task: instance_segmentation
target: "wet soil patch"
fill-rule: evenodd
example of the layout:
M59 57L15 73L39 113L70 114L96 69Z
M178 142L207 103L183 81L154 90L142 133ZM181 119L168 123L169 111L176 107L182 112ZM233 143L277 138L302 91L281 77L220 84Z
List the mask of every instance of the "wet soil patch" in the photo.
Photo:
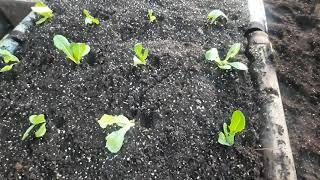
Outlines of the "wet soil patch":
M263 129L259 117L258 97L249 74L245 72L232 71L224 72L220 70L213 64L205 62L203 55L210 47L217 47L223 56L231 44L237 42L245 44L244 33L248 18L246 1L233 0L223 1L201 0L189 1L184 0L152 1L120 0L91 1L83 0L67 0L47 3L55 13L53 20L43 26L33 27L27 35L26 41L17 53L22 63L15 67L13 71L0 76L0 145L0 179L13 178L37 179L41 178L52 179L212 179L256 179L262 177L263 169L263 158L257 149L261 148L260 141L260 130ZM124 145L118 155L109 153L105 147L105 137L110 131L99 128L97 121L104 113L111 114L122 114L137 121L137 125L127 133ZM61 34L77 42L88 42L93 52L79 65L75 65L53 46L52 38L56 34ZM217 143L217 136L224 122L229 122L231 114L235 109L241 109L247 117L247 129L236 138L235 147L226 147ZM28 126L28 117L35 113L45 113L48 121L48 131L44 138L21 141L21 135ZM136 42L141 42L150 49L148 66L132 67L132 48ZM209 11L218 7L230 16L230 21L226 26L214 28L206 26L206 17ZM101 20L101 26L85 27L82 9L87 9ZM152 8L159 20L151 25L146 17L148 8ZM247 63L243 48L239 60Z

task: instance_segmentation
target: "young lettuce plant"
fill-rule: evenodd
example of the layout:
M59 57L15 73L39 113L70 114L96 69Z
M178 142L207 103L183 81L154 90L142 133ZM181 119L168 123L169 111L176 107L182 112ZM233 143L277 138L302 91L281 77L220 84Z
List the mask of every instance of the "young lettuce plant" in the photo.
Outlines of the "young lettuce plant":
M82 58L90 52L90 48L87 44L83 43L73 43L75 42L69 43L69 42L64 36L60 35L55 35L53 39L55 47L62 51L66 54L67 58L71 59L71 60L77 64L80 64Z
M141 43L137 43L136 45L135 43L134 49L135 55L133 59L134 63L134 67L135 66L139 64L141 64L146 65L146 61L149 54L149 49L147 48L144 49L142 44Z
M239 110L237 110L233 112L231 120L231 123L228 127L226 123L223 124L223 131L225 132L219 132L219 136L218 141L220 144L228 146L232 146L234 143L234 138L237 132L238 133L239 133L245 129L245 117L243 113Z
M88 24L90 25L94 23L98 25L100 24L100 23L99 19L93 17L88 10L84 9L83 12L86 17L85 20L85 25L89 25Z
M108 150L112 153L118 153L121 148L123 144L124 138L125 135L128 130L135 125L135 124L134 120L130 120L126 117L122 115L114 115L116 116L104 114L98 122L100 126L100 127L105 128L108 126L111 126L115 124L120 127L122 127L118 130L113 132L106 136L106 146Z
M152 9L148 9L148 15L150 23L154 22L156 20L156 16L154 16L154 13Z
M34 7L31 7L32 11L36 13L42 17L42 18L35 23L38 25L39 25L43 23L47 20L53 17L54 15L53 16L53 11L46 5L42 2L40 1L36 3Z
M216 48L213 48L207 51L205 55L206 60L211 61L215 61L220 69L225 69L223 70L231 69L232 67L239 70L248 70L248 67L244 64L240 62L229 62L230 59L234 59L237 54L239 53L241 46L241 44L239 43L234 43L229 50L225 59L223 60L220 59L218 51Z
M46 132L46 121L44 113L39 115L31 115L29 118L30 123L32 124L26 131L23 135L22 140L24 140L28 137L30 132L37 126L40 126L36 132L35 131L35 136L38 138L44 136L44 135Z
M224 24L228 21L228 17L220 10L217 9L212 11L208 14L207 18L210 22L210 24L215 24L216 26L217 22L220 22Z
M3 61L6 65L0 69L0 73L5 72L12 70L13 66L17 65L20 62L19 59L8 51L6 50L1 50L0 48L0 56L2 56L3 60Z

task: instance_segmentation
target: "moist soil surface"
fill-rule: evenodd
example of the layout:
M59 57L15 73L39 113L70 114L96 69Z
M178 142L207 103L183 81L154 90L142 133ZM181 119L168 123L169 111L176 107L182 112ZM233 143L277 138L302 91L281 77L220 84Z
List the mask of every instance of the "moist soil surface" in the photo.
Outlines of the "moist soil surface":
M32 27L22 42L23 45L16 54L22 62L10 72L1 74L0 79L0 163L0 179L16 178L31 179L213 179L260 179L263 173L263 159L260 153L260 130L262 126L259 120L258 98L249 74L245 72L219 70L215 64L204 61L204 52L213 47L218 47L221 56L225 56L230 44L237 42L244 43L238 59L245 63L249 63L243 52L246 41L243 36L248 18L246 1L232 0L225 1L199 0L190 1L182 0L152 0L148 1L126 0L107 0L101 1L69 0L49 2L49 7L53 9L55 16L52 21L41 26ZM124 146L118 154L111 154L105 147L105 138L114 128L102 129L96 121L104 114L123 115L136 120L136 125L126 134ZM87 42L91 48L91 52L80 65L75 65L54 47L52 39L57 34L61 34L74 42ZM241 109L247 118L246 130L237 137L233 147L223 146L217 143L218 134L224 122L229 123L231 114L235 109ZM20 137L29 126L28 116L44 112L47 120L47 132L43 138L37 139L32 136L23 142ZM133 67L133 45L141 41L150 51L147 66ZM206 17L210 10L220 8L228 15L230 20L227 25L212 27L206 24ZM102 21L99 26L85 27L82 9L87 9ZM153 9L158 20L151 24L147 17L147 9Z
M308 179L313 180L320 179L320 99L320 1L285 0L281 1L275 0L266 0L266 6L270 37L278 56L276 63L277 70L282 96L290 138L292 148L297 172L298 179Z

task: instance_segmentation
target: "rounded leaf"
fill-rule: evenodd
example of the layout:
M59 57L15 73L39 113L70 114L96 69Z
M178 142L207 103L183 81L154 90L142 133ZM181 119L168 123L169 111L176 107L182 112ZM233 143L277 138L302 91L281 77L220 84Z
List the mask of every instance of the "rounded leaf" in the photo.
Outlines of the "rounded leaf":
M233 112L230 127L229 125L230 132L231 134L235 134L240 132L244 130L245 126L245 118L244 114L239 110L237 110Z
M205 55L206 60L212 61L216 61L216 62L220 61L220 59L218 51L216 48L211 48L213 49L208 50Z
M123 144L124 138L124 137L126 133L130 128L131 127L124 127L119 130L111 133L106 137L106 146L110 152L115 153L117 153L121 148Z
M45 117L45 115L44 114L40 114L38 115L31 115L29 118L30 123L34 124L35 125L36 125L46 122Z
M64 36L60 35L55 35L53 39L55 47L59 49L59 50L63 50L68 48L70 47L70 43L69 42Z
M82 58L90 52L90 47L84 43L71 43L71 48L72 54L74 58L75 61L73 61L77 64L79 64Z
M55 47L64 52L67 56L69 58L74 61L76 59L74 59L72 51L70 46L71 46L69 42L64 36L60 35L55 35L53 39Z

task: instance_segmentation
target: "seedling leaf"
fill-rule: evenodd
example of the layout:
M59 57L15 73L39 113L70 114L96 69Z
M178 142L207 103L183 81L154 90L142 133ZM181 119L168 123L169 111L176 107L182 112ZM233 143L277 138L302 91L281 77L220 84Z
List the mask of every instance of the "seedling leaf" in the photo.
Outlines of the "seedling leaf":
M135 43L134 50L134 51L136 54L136 55L140 54L138 55L142 55L143 47L142 43L137 43L136 45Z
M133 59L134 63L134 66L138 65L136 64L141 64L146 65L146 60L149 54L149 49L147 48L145 48L144 52L143 49L144 49L142 44L141 43L137 43L136 45L135 43L134 49L133 49L135 53L135 55Z
M54 43L54 44L56 47L57 48L65 53L69 59L70 59L77 64L80 64L82 58L90 52L90 48L87 44L83 43L72 43L70 44L69 42L64 36L60 35L55 35L53 39Z
M102 128L107 128L105 127L110 126L116 124L121 127L120 129L111 133L105 138L106 140L106 146L110 152L115 153L117 153L121 148L123 144L124 138L125 135L128 130L135 125L134 120L130 120L126 117L122 115L116 116L105 114L104 114L98 122L99 124Z
M227 141L225 136L223 132L219 132L219 136L218 141L220 144L230 146L230 145Z
M236 43L232 45L229 50L225 59L225 61L227 61L231 58L233 58L239 53L241 46L241 44L240 43Z
M244 130L245 126L245 117L243 113L239 110L237 110L233 112L230 127L229 125L230 131L230 133L235 134L240 132Z
M47 20L48 19L53 17L53 12L48 6L43 3L43 2L40 1L36 3L34 7L31 7L32 11L36 13L41 16L43 17L35 23L38 25L41 24Z
M84 43L71 43L71 50L73 53L74 61L76 64L80 64L82 57L86 55L90 52L90 47Z
M239 43L234 43L229 50L225 59L224 60L220 60L219 54L217 49L215 48L213 48L207 51L205 55L207 61L215 61L220 69L228 70L232 68L232 67L239 70L248 70L248 67L244 64L240 62L228 62L228 60L233 58L239 53L241 46L241 44Z
M220 17L221 17L225 24L228 20L228 17L220 10L216 9L216 10L211 11L208 15L207 17L211 24L216 23L216 20Z
M71 44L69 42L64 36L60 35L55 35L53 39L55 47L62 51L66 54L68 58L73 59L73 56L71 48L70 49Z
M0 69L0 71L1 73L6 72L12 70L13 66L17 64L15 63L16 64L7 65Z
M46 122L45 117L45 115L44 114L40 114L38 115L31 115L29 118L30 123L34 125L38 125L42 123Z
M148 15L150 23L154 22L156 19L156 18L153 13L153 10L151 9L148 10Z
M88 10L84 9L83 12L86 17L85 20L85 25L91 24L90 25L94 23L98 25L100 24L100 23L99 19L93 17Z
M3 60L5 63L16 62L20 62L19 59L10 52L7 50L1 50L0 48L0 54L3 58Z
M134 63L134 67L135 66L139 64L147 65L146 64L146 62L142 62L138 57L134 56L133 59Z
M117 131L115 131L109 134L106 138L106 146L110 152L115 153L117 153L121 148L123 144L124 138L124 137L126 133L130 128L129 126L125 126L127 127L123 127Z
M129 126L133 126L134 125L134 121L131 121L126 117L122 115L118 115L117 117L117 115L113 116L113 115L104 114L98 122L100 126L100 127L105 128L108 126L110 126L114 124L116 124L121 127Z
M234 143L234 137L236 134L237 133L241 132L245 127L245 118L242 112L238 110L233 112L230 126L229 127L230 131L228 130L228 126L225 122L223 125L223 132L219 132L219 135L218 142L223 145L232 146Z
M145 50L142 56L142 60L143 58L146 63L146 60L149 54L149 49L147 48L145 48Z
M41 123L41 125L37 131L35 132L35 136L38 137L42 137L46 132L46 123L45 116L44 114L41 114L37 115L31 115L29 118L30 123L32 124L26 131L23 135L22 140L24 140L28 137L30 132L35 126L39 126Z
M36 125L31 125L26 131L23 135L22 140L24 140L28 137L30 132L35 126Z
M37 22L36 20L36 25L39 25L46 21L48 18L49 17L42 17L44 18L40 18Z
M228 64L233 67L239 70L246 70L244 71L248 70L248 67L244 64L240 62L229 62Z
M217 49L215 48L211 48L213 49L208 50L205 55L206 59L209 61L214 61L219 62L220 60L219 54Z
M46 132L46 123L43 123L40 127L35 133L35 136L38 138L43 136Z

